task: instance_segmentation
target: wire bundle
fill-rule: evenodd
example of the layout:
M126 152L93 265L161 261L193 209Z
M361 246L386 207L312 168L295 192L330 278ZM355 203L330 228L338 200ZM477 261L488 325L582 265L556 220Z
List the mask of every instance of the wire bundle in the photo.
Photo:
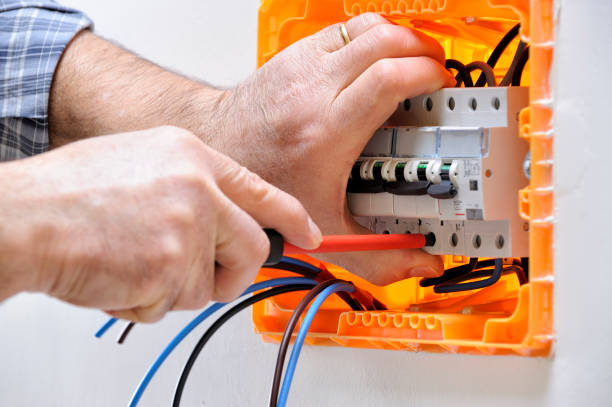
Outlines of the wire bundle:
M361 295L350 295L356 292L356 287L350 282L331 278L329 273L310 264L293 258L283 257L282 261L273 268L296 273L305 276L272 279L253 284L241 296L257 293L244 299L229 309L208 328L194 347L184 367L176 387L172 405L178 407L189 375L198 357L209 340L225 323L239 312L260 301L285 293L310 290L298 305L287 326L279 352L272 390L271 405L285 406L287 400L293 376L302 346L310 325L322 303L335 292L353 310L376 309L385 309L383 304L374 298L363 305L357 298L368 298ZM150 367L141 380L129 403L130 407L137 406L145 390L156 373L167 358L189 333L211 316L226 305L225 303L214 303L198 315L177 334L164 349ZM290 340L298 322L311 301L312 303L301 325L290 357L285 376L281 386L282 371ZM127 322L116 341L123 344L135 325L135 322ZM94 335L100 339L118 320L111 317Z
M529 46L521 40L518 45L510 66L505 75L498 85L495 78L494 69L501 56L510 44L519 34L521 24L517 24L509 31L504 36L496 46L486 62L480 61L475 61L465 65L459 61L454 59L447 59L445 65L448 70L452 69L457 71L456 79L457 83L456 86L459 87L463 84L466 87L483 87L485 84L490 87L501 86L520 86L523 71L529 56ZM476 70L482 71L478 79L474 84L470 73Z
M502 259L480 260L477 258L471 258L468 264L463 265L445 270L443 276L432 278L424 278L419 283L421 287L426 287L433 286L436 293L447 293L474 290L484 288L492 285L498 281L505 274L515 273L520 285L525 284L528 278L528 258L517 259L513 259L512 264L505 266Z
M205 331L193 349L182 371L175 390L172 406L179 407L187 380L197 359L212 336L230 319L241 311L256 303L272 297L286 293L309 290L296 307L285 329L279 348L270 397L270 407L282 407L286 405L297 362L310 325L323 302L331 295L336 294L353 310L374 309L384 309L384 305L375 299L367 306L357 300L356 287L350 282L329 277L325 270L293 258L284 258L275 268L293 272L307 277L289 277L267 280L251 285L241 296L257 293L244 299L225 312ZM434 286L435 292L442 293L470 290L487 287L498 281L501 275L514 272L522 285L527 279L527 259L516 260L510 265L504 267L502 259L488 260L479 260L473 257L468 264L446 270L443 276L421 280L421 286ZM130 401L129 407L137 406L145 390L156 373L167 358L189 333L203 322L227 304L214 303L199 314L172 339L152 364L141 380ZM283 380L283 370L288 349L295 330L303 315L303 320L299 328ZM127 322L118 339L118 343L123 343L135 325L133 322ZM117 319L111 318L95 333L96 337L100 337L116 323Z

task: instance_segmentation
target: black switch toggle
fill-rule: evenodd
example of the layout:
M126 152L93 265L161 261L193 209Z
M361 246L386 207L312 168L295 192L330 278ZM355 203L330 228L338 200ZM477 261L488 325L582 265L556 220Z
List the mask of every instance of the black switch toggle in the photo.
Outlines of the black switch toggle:
M443 181L438 184L431 184L426 192L432 197L438 199L450 199L456 196L457 192L453 184L449 181Z
M418 181L416 182L391 182L384 184L384 190L389 193L396 195L414 196L421 195L426 195L431 184L429 181Z
M383 182L378 180L366 180L350 178L347 185L347 192L352 193L369 193L371 194L384 192Z

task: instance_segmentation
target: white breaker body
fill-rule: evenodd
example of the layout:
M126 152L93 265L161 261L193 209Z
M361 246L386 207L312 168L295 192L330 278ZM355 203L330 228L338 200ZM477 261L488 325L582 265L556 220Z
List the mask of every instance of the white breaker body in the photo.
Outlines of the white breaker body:
M453 88L414 98L402 103L383 128L376 132L362 153L351 176L353 182L377 184L382 178L385 188L384 192L369 193L367 187L363 193L359 186L350 188L347 194L349 207L358 222L376 233L436 233L436 245L424 249L432 253L476 257L528 257L528 227L518 212L518 191L529 183L523 171L523 165L529 144L518 136L518 118L520 110L528 104L528 89L517 87L495 87L491 88ZM429 193L399 193L388 187L402 182L415 187L430 185Z

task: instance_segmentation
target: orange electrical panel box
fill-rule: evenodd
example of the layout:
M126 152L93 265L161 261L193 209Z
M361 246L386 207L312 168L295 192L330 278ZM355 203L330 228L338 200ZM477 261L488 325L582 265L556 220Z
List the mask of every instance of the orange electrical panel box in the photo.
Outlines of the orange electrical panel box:
M422 30L437 39L445 49L447 57L462 61L485 60L499 39L517 22L521 23L521 39L530 45L529 67L522 83L529 85L529 105L519 115L519 135L529 141L531 156L531 176L529 185L519 191L519 211L529 232L529 281L521 286L512 275L504 276L494 285L478 290L437 295L431 287L420 287L418 277L383 287L375 286L334 265L325 265L336 277L348 280L367 290L388 306L388 311L347 311L343 302L332 297L325 303L313 321L306 342L311 344L438 352L543 356L549 355L554 338L553 325L553 264L552 101L550 75L554 46L553 0L263 0L259 12L258 65L262 64L288 45L331 24L344 21L365 12L379 13L396 23ZM294 308L301 298L299 294L285 294L252 306L255 329L265 340L278 342ZM496 67L494 73L502 75L512 59L511 51L506 51ZM469 259L458 256L445 256L445 266L450 267L465 263ZM262 269L259 279L288 275L280 270ZM320 265L317 260L303 256L299 258Z

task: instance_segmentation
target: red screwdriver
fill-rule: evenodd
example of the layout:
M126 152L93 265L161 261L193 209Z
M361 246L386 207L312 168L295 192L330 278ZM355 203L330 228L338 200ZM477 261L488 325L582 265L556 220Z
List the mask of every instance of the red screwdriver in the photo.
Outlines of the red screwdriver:
M274 230L270 229L264 229L270 241L270 254L263 266L270 266L279 263L284 255L293 254L301 254L335 252L348 252L403 249L416 249L435 245L436 238L434 233L422 234L380 234L358 235L332 235L324 236L322 242L318 248L310 250L303 249L286 242L280 234Z

